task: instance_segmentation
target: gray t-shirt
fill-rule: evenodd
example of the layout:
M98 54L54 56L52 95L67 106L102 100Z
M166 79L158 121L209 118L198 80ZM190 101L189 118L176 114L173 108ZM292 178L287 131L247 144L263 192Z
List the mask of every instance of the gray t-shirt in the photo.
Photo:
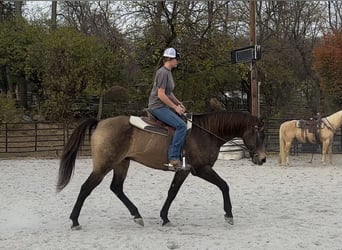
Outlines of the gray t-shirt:
M174 82L171 71L165 67L163 66L157 70L154 81L152 90L150 94L149 99L148 108L153 110L159 108L167 106L166 104L161 101L158 97L158 88L162 88L165 89L165 93L169 98L174 88Z

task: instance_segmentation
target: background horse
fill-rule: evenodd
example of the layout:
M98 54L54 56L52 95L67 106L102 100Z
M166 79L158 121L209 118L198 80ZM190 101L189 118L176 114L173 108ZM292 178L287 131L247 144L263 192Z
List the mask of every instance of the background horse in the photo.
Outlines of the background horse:
M289 158L289 154L292 142L295 139L302 143L320 143L316 141L315 134L309 133L308 129L303 129L298 127L297 124L299 120L291 120L285 122L281 124L279 132L280 153L279 154L279 163L282 165L290 165ZM332 157L332 144L334 135L337 129L341 126L342 122L342 111L339 111L329 116L322 118L319 122L320 126L318 128L318 138L322 144L322 163L326 165L326 154L330 154L329 155L330 164L333 164Z
M96 186L101 182L106 174L113 170L113 177L110 188L124 204L134 218L135 222L143 226L143 220L137 208L129 199L123 191L123 185L129 167L130 159L153 169L168 170L163 165L167 160L167 150L171 138L161 135L148 132L131 125L129 121L130 116L118 116L99 121L93 118L88 119L81 123L72 133L67 143L60 162L59 175L57 186L57 191L62 190L70 181L73 171L78 150L82 144L87 131L91 134L91 146L93 165L93 171L82 186L75 205L70 216L73 230L80 228L78 220L81 209L85 200ZM176 172L169 189L167 198L160 213L164 225L169 223L168 211L180 188L190 172L195 175L215 185L222 191L224 204L225 218L228 223L233 224L233 217L228 185L212 168L217 159L220 148L224 143L235 137L241 137L251 156L254 163L261 165L266 161L264 142L264 120L253 116L245 112L228 112L224 111L210 114L194 115L192 128L185 145L186 156L191 166L191 170Z

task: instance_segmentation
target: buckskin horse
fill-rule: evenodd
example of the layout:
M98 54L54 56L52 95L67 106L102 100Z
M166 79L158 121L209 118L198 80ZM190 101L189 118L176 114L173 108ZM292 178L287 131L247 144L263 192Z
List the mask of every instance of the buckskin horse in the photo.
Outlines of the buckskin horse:
M289 156L290 149L293 141L295 139L302 143L322 143L322 155L321 162L326 165L326 155L329 154L329 160L330 164L333 164L332 155L332 148L333 138L335 133L342 123L342 110L329 116L321 118L316 122L316 133L310 132L308 127L297 126L301 120L293 120L287 121L281 124L279 131L279 143L280 147L279 158L279 164L283 166L290 165Z
M110 188L125 205L137 224L143 226L144 222L137 208L124 193L123 186L131 160L151 168L168 171L163 163L167 162L167 151L171 136L165 136L158 133L153 133L146 131L131 124L133 116L119 116L100 120L89 118L82 122L72 133L61 156L57 188L59 193L69 182L73 173L77 154L84 140L85 135L89 133L91 144L93 167L91 174L82 186L70 217L72 221L71 229L80 229L81 227L78 220L84 201L109 172L113 170L113 177ZM180 188L190 172L195 175L217 186L222 191L225 213L224 218L230 224L234 224L228 184L212 169L217 159L220 148L224 143L235 137L241 137L252 159L253 163L261 165L266 161L266 155L264 143L264 119L253 116L246 112L231 112L223 111L221 112L193 115L191 131L187 137L185 148L186 156L191 166L190 170L176 171L169 189L167 198L161 210L160 215L164 225L169 225L168 211Z

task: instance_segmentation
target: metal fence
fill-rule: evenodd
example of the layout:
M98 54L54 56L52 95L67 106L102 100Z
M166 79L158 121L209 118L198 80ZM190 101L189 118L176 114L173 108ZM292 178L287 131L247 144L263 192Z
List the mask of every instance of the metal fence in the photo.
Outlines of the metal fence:
M0 126L0 157L13 156L25 156L29 155L33 156L38 155L60 155L74 127L71 125L60 123L2 123ZM89 140L86 139L81 153L85 154L90 151Z
M35 155L59 156L63 150L68 139L75 125L59 123L2 123L0 126L0 158L15 156L37 156ZM279 152L279 126L285 120L277 119L272 119L267 122L266 129L266 146L268 152ZM306 153L320 153L321 149L320 144L303 144L296 142L294 142L291 149L291 154ZM342 153L342 139L341 130L340 128L334 136L333 149L333 153ZM89 138L86 138L80 154L83 155L90 155L90 147Z

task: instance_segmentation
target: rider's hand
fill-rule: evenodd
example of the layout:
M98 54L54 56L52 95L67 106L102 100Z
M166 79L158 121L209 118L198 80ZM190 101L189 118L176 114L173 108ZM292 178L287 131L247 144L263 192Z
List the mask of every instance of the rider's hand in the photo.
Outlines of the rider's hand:
M182 107L183 111L184 114L186 110L186 109L184 105L182 103L178 104Z
M184 105L182 108L182 105L178 105L175 110L179 115L183 115L185 111L184 107L183 109Z

